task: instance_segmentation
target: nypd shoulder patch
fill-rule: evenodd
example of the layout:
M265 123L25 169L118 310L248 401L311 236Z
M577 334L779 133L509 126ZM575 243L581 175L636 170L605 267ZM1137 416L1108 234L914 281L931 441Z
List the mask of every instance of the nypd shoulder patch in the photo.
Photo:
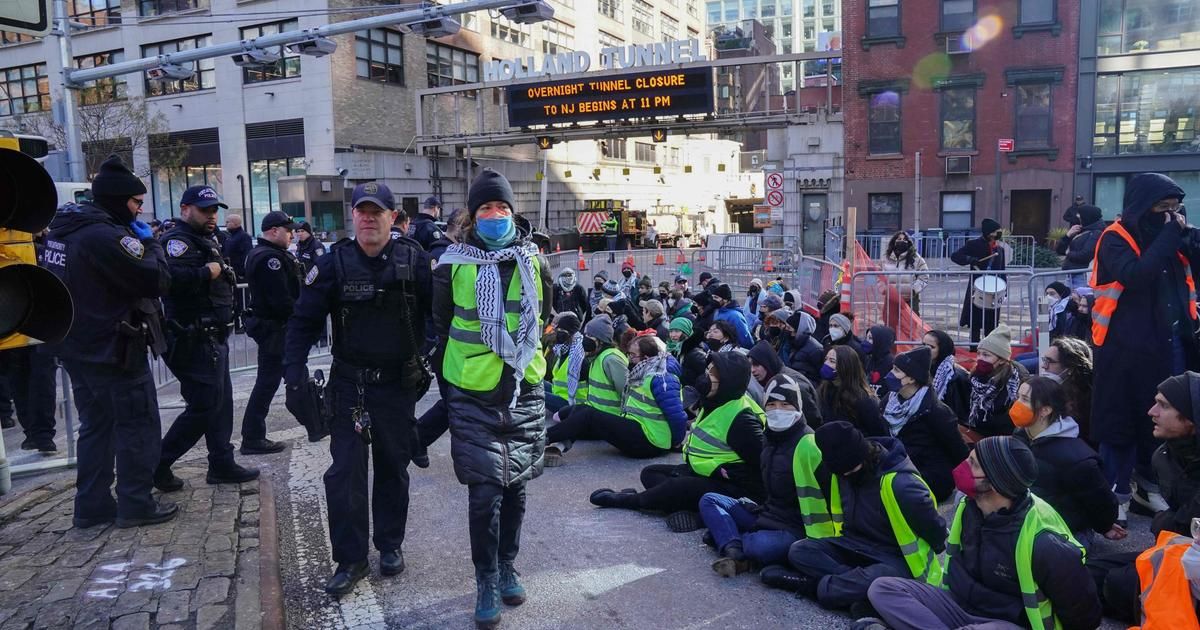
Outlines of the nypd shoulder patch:
M276 271L280 270L282 266L280 259L272 257L267 260L267 265L269 269Z
M325 254L326 253L324 249L316 249L314 255L315 257L319 257Z
M442 238L443 234L440 230L435 229L433 233L434 239L438 239Z
M123 236L120 241L120 245L125 252L134 258L138 259L142 259L144 254L144 246L139 240L131 236Z
M177 239L170 239L166 245L166 250L169 256L174 257L178 257L185 253L188 249L188 244L184 241Z
M306 285L312 285L317 278L319 272L317 266L313 266L307 274L304 280Z

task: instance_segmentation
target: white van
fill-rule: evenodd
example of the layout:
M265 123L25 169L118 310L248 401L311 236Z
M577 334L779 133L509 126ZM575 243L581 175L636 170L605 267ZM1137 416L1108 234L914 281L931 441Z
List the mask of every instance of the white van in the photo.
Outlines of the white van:
M58 198L58 207L68 203L81 203L90 197L90 183L66 182L56 182L55 185Z

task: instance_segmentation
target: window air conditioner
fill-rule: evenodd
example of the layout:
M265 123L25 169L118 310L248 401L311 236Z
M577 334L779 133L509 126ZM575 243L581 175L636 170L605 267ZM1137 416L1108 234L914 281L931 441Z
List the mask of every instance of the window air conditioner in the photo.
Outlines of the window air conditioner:
M972 156L947 156L945 159L945 174L950 175L957 175L955 174L968 175L972 173Z

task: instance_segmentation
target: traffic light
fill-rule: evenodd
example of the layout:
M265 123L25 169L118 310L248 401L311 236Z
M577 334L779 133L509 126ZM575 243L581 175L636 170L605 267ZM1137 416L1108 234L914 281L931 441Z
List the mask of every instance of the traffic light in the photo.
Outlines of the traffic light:
M73 306L68 290L53 272L37 266L37 255L33 236L47 227L53 218L57 208L57 194L53 180L35 159L18 151L0 148L0 350L22 347L33 343L61 341L70 329L73 316Z

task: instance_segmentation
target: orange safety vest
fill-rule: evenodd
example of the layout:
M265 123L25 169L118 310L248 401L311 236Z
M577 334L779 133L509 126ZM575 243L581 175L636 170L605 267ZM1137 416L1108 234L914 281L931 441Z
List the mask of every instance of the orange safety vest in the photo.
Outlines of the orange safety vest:
M1137 256L1141 254L1140 248L1127 230L1117 221L1106 228L1097 242L1092 272L1088 283L1095 293L1095 303L1092 309L1092 334L1094 345L1098 347L1103 345L1107 335L1111 318L1117 307L1118 301L1125 288L1123 284L1117 280L1104 284L1098 284L1100 246L1106 233L1112 232L1123 238ZM1188 310L1191 320L1197 320L1196 286L1193 279L1189 259L1181 253L1176 252L1185 272L1185 280L1189 293Z
M1155 546L1148 549L1138 556L1136 563L1142 589L1140 597L1142 609L1142 625L1129 630L1200 630L1200 622L1197 617L1188 579L1182 567L1182 557L1192 543L1192 539L1167 531L1161 531Z

